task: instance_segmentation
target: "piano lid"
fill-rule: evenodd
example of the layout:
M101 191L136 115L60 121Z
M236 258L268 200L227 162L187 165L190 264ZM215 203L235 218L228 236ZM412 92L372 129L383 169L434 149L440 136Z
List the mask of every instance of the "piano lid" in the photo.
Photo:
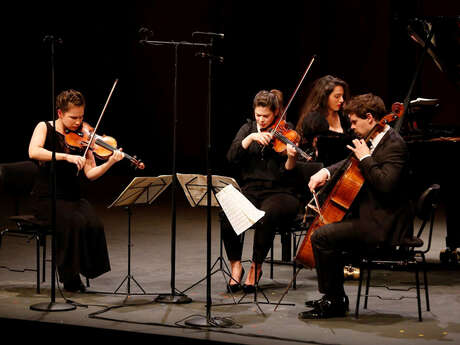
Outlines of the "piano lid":
M441 17L415 18L409 21L408 31L411 38L423 47L425 47L425 42L433 29L433 35L428 47L427 51L433 59L438 68L443 72L447 74L447 78L460 89L460 15L453 17Z

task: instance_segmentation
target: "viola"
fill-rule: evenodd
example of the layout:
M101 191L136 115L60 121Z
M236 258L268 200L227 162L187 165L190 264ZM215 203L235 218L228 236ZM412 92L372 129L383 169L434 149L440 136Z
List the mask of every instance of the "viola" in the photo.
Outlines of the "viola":
M301 149L297 146L301 138L299 134L294 130L289 128L284 120L281 120L263 130L265 131L270 131L273 135L272 146L275 152L282 153L286 152L287 144L292 145L298 153L308 161L312 159L312 156Z
M117 148L117 143L116 139L110 136L103 135L103 136L96 134L94 132L94 128L84 121L79 129L74 131L65 128L65 144L71 149L85 149L87 148L94 133L93 142L90 148L93 153L97 158L105 160L109 158ZM127 158L137 168L142 170L146 167L142 162L135 157L131 156L124 152L122 152L125 158Z
M308 154L298 147L297 145L300 141L300 135L294 130L288 128L285 120L287 111L290 105L298 91L311 67L316 58L316 55L314 55L311 60L309 64L305 70L300 80L290 98L287 104L278 120L276 120L274 124L265 129L265 131L270 131L273 135L272 145L274 150L279 153L285 153L287 144L292 145L298 153L308 161L312 159L312 156Z

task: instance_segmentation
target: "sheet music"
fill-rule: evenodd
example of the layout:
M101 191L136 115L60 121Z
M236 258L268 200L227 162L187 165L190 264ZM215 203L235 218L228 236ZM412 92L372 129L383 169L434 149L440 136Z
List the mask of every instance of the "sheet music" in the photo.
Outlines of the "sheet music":
M199 206L207 206L207 175L193 174L185 174L177 173L176 175L180 183L189 202L192 207ZM230 184L238 189L240 188L234 178L224 176L212 175L212 187L213 191L211 197L211 206L216 207L220 206L214 194L220 191Z
M157 177L135 177L117 198L108 208L115 206L125 206L133 204L150 204L172 183L172 175L161 175Z
M264 216L265 212L256 208L245 196L230 184L216 194L216 196L222 208L234 230L238 235L240 234L249 228Z

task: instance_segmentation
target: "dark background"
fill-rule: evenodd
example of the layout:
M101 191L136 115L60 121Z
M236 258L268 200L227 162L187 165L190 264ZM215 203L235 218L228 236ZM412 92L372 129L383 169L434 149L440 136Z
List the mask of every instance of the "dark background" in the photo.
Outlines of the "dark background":
M408 37L407 18L459 14L459 5L451 1L376 1L360 0L338 1L284 1L276 5L263 1L196 0L192 1L139 1L122 4L113 1L28 3L22 2L2 10L8 24L2 28L6 38L2 44L3 121L1 127L2 163L26 159L29 139L38 121L52 119L50 46L42 42L45 35L53 35L62 39L64 43L55 49L56 93L68 88L74 88L83 92L87 100L85 120L94 127L116 77L119 81L97 133L114 136L127 153L138 156L147 166L146 171L134 171L126 161L116 166L108 173L114 175L151 175L168 174L172 171L173 145L173 91L174 49L170 46L148 46L139 44L139 29L145 25L154 31L153 40L206 42L191 35L195 31L224 32L225 38L214 45L216 54L224 57L224 63L213 67L211 142L212 152L210 164L214 174L226 174L225 154L236 132L248 117L252 117L252 98L260 89L279 88L288 100L313 54L318 56L286 115L295 124L312 81L326 74L338 76L349 83L352 94L371 92L381 96L388 107L406 97L422 48ZM179 47L176 171L186 173L206 173L208 69L208 61L195 55L197 48ZM413 97L437 98L441 99L441 109L432 120L434 125L456 127L460 125L459 92L428 56L415 85Z

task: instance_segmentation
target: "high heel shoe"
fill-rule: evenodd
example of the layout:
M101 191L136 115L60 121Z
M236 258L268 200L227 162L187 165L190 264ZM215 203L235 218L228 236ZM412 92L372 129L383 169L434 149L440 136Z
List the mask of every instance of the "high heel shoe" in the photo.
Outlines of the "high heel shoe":
M243 290L246 294L250 293L254 293L256 289L255 285L249 284L243 284L242 288ZM257 281L257 285L258 284L262 276L263 272L264 271L260 271L260 273L259 277Z
M84 284L83 284L79 275L72 279L64 282L64 290L68 292L80 292L82 293L86 292L86 288Z
M227 286L227 292L231 293L235 293L241 290L242 288L241 284L240 284L245 272L244 268L243 267L240 275L239 280L237 283L238 284L232 284L228 283ZM231 281L233 280L232 278Z

